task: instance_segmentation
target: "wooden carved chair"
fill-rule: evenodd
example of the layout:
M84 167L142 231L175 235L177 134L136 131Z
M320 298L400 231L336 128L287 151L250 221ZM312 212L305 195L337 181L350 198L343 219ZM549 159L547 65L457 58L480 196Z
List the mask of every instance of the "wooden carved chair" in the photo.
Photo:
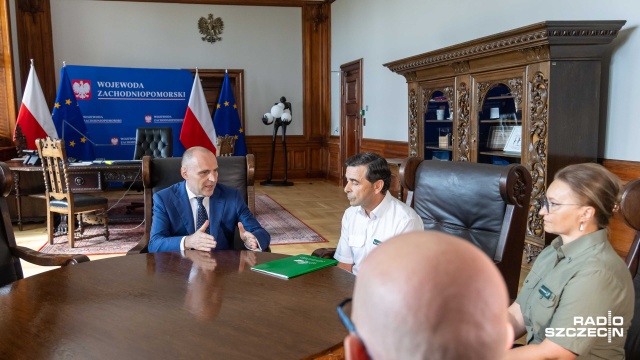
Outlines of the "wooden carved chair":
M75 194L70 191L68 163L63 140L47 138L37 139L36 143L42 163L46 193L45 196L47 204L47 226L49 243L53 245L54 230L53 213L68 215L68 229L67 234L70 247L74 248L75 230L75 223L74 218L84 213L102 211L104 223L104 235L108 241L109 236L107 212L108 202L106 198L85 194ZM77 217L79 224L78 232L83 233L82 215Z
M140 242L128 254L144 253L148 252L147 246L149 242L153 210L153 194L183 180L180 171L182 158L153 158L145 155L142 166L142 177L144 186L145 218L145 230ZM248 205L251 212L255 215L255 192L254 181L255 161L252 153L245 156L232 156L218 157L219 175L218 182L238 189ZM244 249L239 246L241 241L237 234L233 248Z
M234 149L236 138L235 136L225 135L224 137L220 136L217 137L217 142L218 152L217 156L222 157L233 156L234 152Z
M62 255L44 254L22 246L17 246L12 226L6 198L13 187L13 175L7 164L0 162L0 192L2 195L0 199L0 286L1 287L23 278L23 274L20 259L27 261L40 266L65 266L82 262L89 261L88 257L84 255Z
M136 129L136 142L133 159L140 160L145 156L159 157L163 158L172 157L173 143L172 145L173 136L172 127L140 127ZM141 192L144 188L142 183L136 182L134 183L125 183L125 188ZM144 208L144 202L133 202L125 208L128 214L137 208Z
M627 359L640 359L640 270L638 263L640 256L640 178L631 181L625 185L621 199L619 212L625 223L633 229L634 238L631 246L626 258L626 262L632 275L635 292L635 298L634 315L632 320L630 329L628 330L625 351Z

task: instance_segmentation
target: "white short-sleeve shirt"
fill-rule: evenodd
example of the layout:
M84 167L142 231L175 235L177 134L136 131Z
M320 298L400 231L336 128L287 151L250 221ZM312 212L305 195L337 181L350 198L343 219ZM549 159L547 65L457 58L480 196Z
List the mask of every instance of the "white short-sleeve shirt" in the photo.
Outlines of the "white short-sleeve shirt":
M367 216L364 209L360 206L351 207L346 210L343 216L341 234L334 258L340 262L348 264L354 264L352 271L357 275L360 264L369 253L375 249L377 245L398 234L424 229L422 220L416 212L409 206L392 196L387 192L382 202Z

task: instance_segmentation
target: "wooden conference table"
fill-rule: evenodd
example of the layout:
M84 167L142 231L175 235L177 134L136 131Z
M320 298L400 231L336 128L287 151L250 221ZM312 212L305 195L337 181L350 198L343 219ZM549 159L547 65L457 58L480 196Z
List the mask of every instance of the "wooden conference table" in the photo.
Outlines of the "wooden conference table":
M223 359L289 359L312 358L340 350L342 341L347 332L339 320L335 308L340 301L351 296L355 279L353 275L336 267L327 268L292 279L284 280L249 270L251 265L279 258L287 255L241 251L220 251L211 253L190 251L183 255L179 252L132 255L93 261L50 271L17 281L0 289L0 359L22 358L26 359L61 358L87 359L102 358L114 359L135 358L143 359L190 358Z

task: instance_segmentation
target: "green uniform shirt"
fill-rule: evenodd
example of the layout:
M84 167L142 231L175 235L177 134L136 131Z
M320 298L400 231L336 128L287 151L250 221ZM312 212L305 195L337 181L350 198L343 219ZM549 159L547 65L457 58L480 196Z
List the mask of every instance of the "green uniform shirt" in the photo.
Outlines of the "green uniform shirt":
M624 359L624 346L634 309L634 290L630 272L607 240L607 230L603 229L583 236L564 246L560 236L541 252L525 281L516 301L520 305L527 333L527 344L540 344L545 338L578 355L578 359ZM613 330L610 343L608 336L608 328ZM609 311L614 322L609 324Z

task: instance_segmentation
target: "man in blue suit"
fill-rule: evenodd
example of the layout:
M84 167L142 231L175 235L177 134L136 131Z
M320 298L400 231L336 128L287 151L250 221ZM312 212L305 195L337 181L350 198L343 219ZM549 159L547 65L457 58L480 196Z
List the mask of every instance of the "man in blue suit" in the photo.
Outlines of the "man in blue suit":
M204 251L219 249L223 250L232 248L236 224L246 248L257 252L266 249L270 243L270 235L257 221L245 203L239 191L233 188L218 183L218 165L215 155L204 147L193 147L184 152L181 164L181 175L185 180L160 191L153 195L153 219L148 247L149 252L173 251L193 249Z

